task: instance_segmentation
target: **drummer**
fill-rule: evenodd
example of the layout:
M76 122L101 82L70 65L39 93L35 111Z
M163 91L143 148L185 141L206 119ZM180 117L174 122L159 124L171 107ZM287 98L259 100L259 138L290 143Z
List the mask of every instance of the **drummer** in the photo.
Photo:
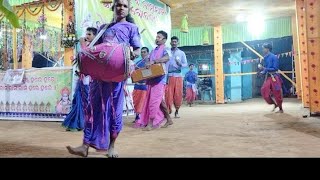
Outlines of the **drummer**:
M167 120L166 126L173 124L167 109L164 102L164 98L166 79L166 75L161 76L147 80L147 93L145 102L142 110L141 117L136 123L136 127L142 127L146 130L149 131L153 129L161 126L161 124L166 118ZM153 64L160 64L164 66L164 63L168 62L170 57L167 49L165 46L167 39L168 34L164 31L158 31L157 34L155 44L156 42L157 47L151 52L149 60L147 62L146 66L149 67Z
M142 81L135 83L134 89L132 94L133 96L134 112L135 110L136 116L134 123L139 119L140 119L140 114L141 114L144 103L146 96L147 90L146 81ZM143 47L142 49L141 47L141 53L142 59L137 62L136 63L136 69L145 67L146 62L149 57L149 50L147 47Z
M122 118L124 97L124 93L123 89L126 82L107 82L99 80L92 80L89 85L89 97L90 101L89 106L85 107L85 117L86 117L84 133L82 144L78 147L74 148L74 147L67 146L69 153L85 157L88 157L89 147L91 147L99 151L106 151L108 157L119 157L115 149L115 142L122 129L123 123ZM114 11L114 18L110 25L103 25L108 27L103 33L101 40L106 43L112 41L112 40L117 43L124 43L133 47L133 56L138 56L140 53L140 47L141 47L139 30L133 19L130 15L130 0L113 0L112 10Z

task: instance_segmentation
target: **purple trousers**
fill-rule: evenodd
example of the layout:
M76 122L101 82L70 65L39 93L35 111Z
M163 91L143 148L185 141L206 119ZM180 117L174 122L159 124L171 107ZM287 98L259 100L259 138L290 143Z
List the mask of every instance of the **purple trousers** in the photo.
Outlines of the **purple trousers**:
M89 146L94 148L99 151L107 151L109 147L111 137L112 138L116 138L122 129L123 122L122 121L123 106L124 96L124 86L125 82L115 83L117 82L106 82L94 80L94 81L90 83L88 97L87 101L83 100L83 104L85 116L85 122L83 143Z

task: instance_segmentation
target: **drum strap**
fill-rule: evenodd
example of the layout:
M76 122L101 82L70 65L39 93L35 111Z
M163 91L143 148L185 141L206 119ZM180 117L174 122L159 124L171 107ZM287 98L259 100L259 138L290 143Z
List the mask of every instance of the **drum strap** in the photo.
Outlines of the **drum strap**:
M102 36L109 26L111 24L108 24L104 26L103 29L100 30L100 31L90 44L89 47L90 48L92 48L100 38L101 36L102 38Z
M106 61L107 63L113 55L116 49L121 45L123 44L121 44L117 46L112 49L112 50L109 54Z
M95 59L95 57L91 54L88 52L84 50L82 50L81 53L85 54L87 56L91 59Z

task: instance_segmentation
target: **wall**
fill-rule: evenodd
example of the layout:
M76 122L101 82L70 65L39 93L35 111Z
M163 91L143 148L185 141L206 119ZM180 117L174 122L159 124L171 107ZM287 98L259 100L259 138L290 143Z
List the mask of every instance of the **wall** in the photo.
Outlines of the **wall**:
M249 41L261 39L278 38L292 35L291 21L291 17L284 17L281 18L266 20L265 25L265 30L260 36L256 37L251 36L248 31L247 24L243 23L227 24L222 26L223 32L223 43L229 43L243 41ZM213 27L189 27L189 33L181 33L179 29L172 29L172 34L180 38L180 46L191 46L202 45L203 39L203 33L204 29L209 29L209 45L213 45L212 39L213 33Z
M172 29L172 36L176 36L179 37L180 42L180 46L185 46L202 45L203 43L203 34L205 30L208 30L209 34L209 44L212 45L213 43L213 28L211 27L189 27L189 31L188 33L184 33L180 32L180 29Z

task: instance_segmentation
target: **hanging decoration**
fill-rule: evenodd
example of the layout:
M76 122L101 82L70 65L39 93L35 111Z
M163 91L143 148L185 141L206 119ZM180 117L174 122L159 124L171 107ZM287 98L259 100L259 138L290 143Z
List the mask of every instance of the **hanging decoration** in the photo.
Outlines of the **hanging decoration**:
M206 27L203 33L203 45L209 45L209 33L207 28Z
M43 13L37 20L40 25L41 26L37 28L37 32L36 33L37 37L40 37L40 39L45 39L45 38L47 34L46 30L45 29L45 25L47 21L47 18L45 14Z
M65 48L70 48L74 47L77 42L76 36L74 28L74 24L71 18L69 16L69 20L67 28L67 33L63 36L62 41L62 46Z
M260 58L255 58L257 59L246 59L239 61L228 61L228 65L230 66L231 65L239 65L244 64L255 63L259 63L261 61ZM286 52L284 53L276 54L276 55L279 59L281 58L285 58L294 56L295 55L291 52Z
M19 18L26 12L31 15L34 16L36 16L40 14L44 7L46 7L46 9L52 12L58 10L63 3L63 0L45 0L43 1L37 1L30 3L20 5L15 7L15 11L16 12L12 11L14 13L10 15L9 18L13 19L15 17L13 16L17 16ZM0 0L0 22L1 21L6 17L6 15L5 13L1 13L2 11L1 7L3 4L1 3L2 1L4 2L8 0ZM72 0L68 0L69 2L69 4L73 5L74 2Z
M64 33L62 40L62 46L65 48L70 48L74 47L77 42L75 27L75 23L74 21L75 17L69 16L67 27L66 29L66 33ZM72 10L73 8L74 10L74 2L71 0L69 0L69 6L68 8ZM62 24L62 29L64 28L64 24ZM64 22L63 20L62 22ZM70 7L71 6L73 7ZM62 13L63 15L63 12Z
M113 0L102 0L99 2L105 5L114 3L113 2Z
M110 8L112 7L113 0L101 0L100 3L101 3L105 6L103 7Z
M22 56L23 49L24 45L24 36L25 32L24 34L25 30L23 29L17 29L17 54L18 62L18 66L19 70L21 68ZM25 19L22 20L23 24L22 28L24 28L25 24Z
M27 7L29 6L25 5L26 8L25 8L30 15L35 16L36 16L41 13L44 7L45 6L35 7L33 10L31 6Z
M2 56L4 55L3 51L4 51L3 45L3 41L0 41L0 70L4 70L4 64L2 58L3 60ZM3 33L2 28L3 30L2 26L3 24L0 20L0 39L3 39Z
M49 2L45 1L44 4L47 9L52 12L58 10L60 6L62 3L62 1L56 1L56 4L51 3L53 2L47 3Z
M188 25L188 16L189 15L185 14L182 19L181 24L181 26L180 31L184 33L188 33L189 32Z
M63 42L62 42L64 38L63 35L64 37L64 6L62 3L61 14L61 29L60 27L61 31L60 34L61 38L60 36L61 41L60 42L62 43L60 43L63 48Z
M8 27L8 23L6 22L2 22L1 30L2 34L2 37L4 37L0 39L3 41L0 41L1 42L2 42L1 56L2 56L1 60L2 64L1 68L2 70L6 70L8 69L9 61L10 58L8 56L9 53L8 53L11 47L10 48L10 43L8 46L8 40L9 40L8 36L10 35Z

